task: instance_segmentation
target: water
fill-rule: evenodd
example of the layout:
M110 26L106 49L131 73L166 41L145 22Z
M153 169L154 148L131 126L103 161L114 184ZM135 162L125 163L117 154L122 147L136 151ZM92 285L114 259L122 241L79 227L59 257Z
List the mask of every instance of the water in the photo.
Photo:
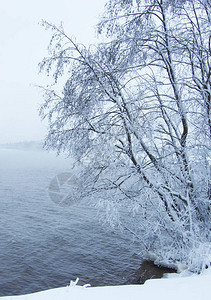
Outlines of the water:
M89 283L93 286L98 285L124 284L132 282L135 272L140 267L139 245L129 236L100 224L96 209L83 203L64 208L51 201L48 192L48 188L51 181L56 175L62 172L69 171L72 161L61 158L56 159L54 154L36 151L6 150L0 149L0 296L24 294L56 287L67 285L70 280L75 280L78 276L80 279L79 284Z

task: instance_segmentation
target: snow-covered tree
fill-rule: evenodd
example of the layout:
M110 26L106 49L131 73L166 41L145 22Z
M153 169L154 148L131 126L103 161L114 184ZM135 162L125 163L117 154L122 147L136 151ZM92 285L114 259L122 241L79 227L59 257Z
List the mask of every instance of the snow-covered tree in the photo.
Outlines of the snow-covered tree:
M132 233L140 239L140 244L150 255L159 258L159 262L177 265L184 264L193 271L199 271L211 262L210 184L210 160L209 155L211 132L210 100L211 94L211 48L210 21L211 4L210 0L182 0L178 1L160 0L108 0L104 16L98 27L99 33L108 35L107 41L87 49L66 35L62 27L58 27L44 22L45 26L52 29L53 33L49 48L49 57L44 59L40 65L41 71L46 70L48 74L53 74L55 87L45 88L45 102L41 109L41 116L49 119L49 133L46 139L46 145L59 151L67 151L84 165L81 174L82 194L97 199L98 206L106 209L106 220ZM61 94L56 92L56 84L62 75L66 81Z

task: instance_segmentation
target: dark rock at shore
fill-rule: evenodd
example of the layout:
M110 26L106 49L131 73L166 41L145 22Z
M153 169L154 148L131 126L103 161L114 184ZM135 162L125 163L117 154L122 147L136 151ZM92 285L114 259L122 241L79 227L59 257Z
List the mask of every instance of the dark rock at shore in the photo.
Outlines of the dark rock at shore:
M146 280L156 278L162 278L164 274L169 273L176 273L176 270L171 268L159 266L154 264L153 261L144 260L141 265L141 267L137 270L132 283L135 284L143 284Z

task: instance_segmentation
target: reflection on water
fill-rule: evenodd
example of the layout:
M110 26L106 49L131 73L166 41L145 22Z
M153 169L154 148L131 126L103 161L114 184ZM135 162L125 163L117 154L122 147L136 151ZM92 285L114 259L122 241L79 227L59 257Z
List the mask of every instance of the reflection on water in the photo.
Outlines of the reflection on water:
M133 242L132 237L123 235L125 233L114 232L109 228L105 228L99 223L96 209L92 207L87 207L86 203L81 203L68 207L61 207L52 202L48 194L48 187L52 179L60 172L68 172L73 161L62 158L56 158L55 154L38 151L6 150L0 149L0 295L23 294L55 287L67 285L69 281L79 277L81 284L88 283L92 285L121 284L132 282L134 275L140 264L140 257L136 254L139 250L139 245Z

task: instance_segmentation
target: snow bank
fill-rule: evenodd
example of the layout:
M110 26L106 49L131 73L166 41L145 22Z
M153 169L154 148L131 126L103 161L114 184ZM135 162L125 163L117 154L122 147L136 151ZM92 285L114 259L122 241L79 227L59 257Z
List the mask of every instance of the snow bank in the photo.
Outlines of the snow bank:
M146 281L144 285L111 286L105 287L96 287L78 286L71 282L70 286L59 288L49 290L21 296L14 296L0 297L0 300L130 300L132 296L132 300L155 300L205 300L209 300L211 296L211 270L206 270L203 275L194 275L187 277L176 276L175 278L153 279Z

